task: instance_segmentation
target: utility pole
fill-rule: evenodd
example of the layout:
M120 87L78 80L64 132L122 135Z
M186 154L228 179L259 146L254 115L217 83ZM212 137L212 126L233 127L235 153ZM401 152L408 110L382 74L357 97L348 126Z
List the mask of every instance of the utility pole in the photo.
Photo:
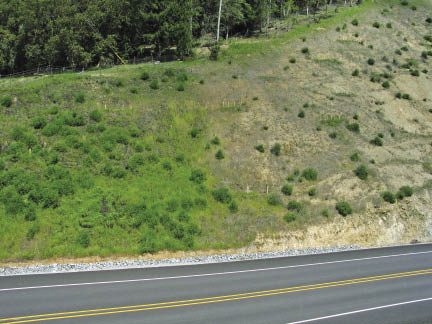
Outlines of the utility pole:
M220 0L219 11L218 19L217 32L217 43L219 43L220 26L221 17L222 7L223 0Z

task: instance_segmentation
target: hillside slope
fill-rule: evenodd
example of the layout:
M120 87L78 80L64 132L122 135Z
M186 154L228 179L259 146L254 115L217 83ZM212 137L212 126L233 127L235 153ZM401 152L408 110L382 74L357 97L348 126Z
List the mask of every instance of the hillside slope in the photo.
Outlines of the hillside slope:
M234 41L223 46L220 61L211 62L204 59L155 65L127 66L85 73L0 80L0 95L2 99L0 173L0 259L5 260L98 255L131 255L161 251L194 250L245 247L253 249L270 249L351 244L374 245L429 240L432 235L431 191L432 187L432 47L430 15L432 2L365 1L362 6L344 10L333 18L274 37ZM381 197L386 190L398 196L393 203L391 194Z

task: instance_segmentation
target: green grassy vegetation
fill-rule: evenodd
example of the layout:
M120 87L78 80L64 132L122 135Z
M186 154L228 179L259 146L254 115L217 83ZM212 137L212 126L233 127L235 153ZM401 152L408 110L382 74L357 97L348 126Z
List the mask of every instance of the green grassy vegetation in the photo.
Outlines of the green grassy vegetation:
M401 133L404 128L385 119L388 106L403 104L407 114L422 104L416 91L398 78L403 73L414 82L428 82L428 76L418 73L427 67L430 48L410 46L408 51L401 50L398 59L407 65L392 63L394 48L401 48L402 40L389 49L367 38L372 33L382 33L389 38L402 28L394 18L391 28L375 29L372 23L375 19L384 27L392 12L381 18L365 19L369 9L374 12L399 3L389 0L378 3L366 0L360 6L343 8L318 22L296 26L290 32L247 39L233 39L223 43L214 62L199 54L191 61L116 67L82 73L0 80L0 260L15 260L77 256L133 255L168 251L243 247L254 242L258 234L269 235L319 222L329 222L333 213L345 216L362 211L364 201L334 202L349 199L339 195L350 190L337 176L359 178L367 189L382 188L379 168L383 163L382 151L388 148L398 153L394 141L402 142L410 135L415 142L421 135ZM412 196L418 187L400 187L394 198L399 200ZM386 136L385 144L381 136L370 135L373 129L389 134L390 129L398 130L395 139ZM330 47L318 38L339 36ZM390 86L398 92L395 99L387 90ZM382 112L373 113L376 108L382 108ZM376 160L376 166L365 165ZM336 32L335 25L343 26Z

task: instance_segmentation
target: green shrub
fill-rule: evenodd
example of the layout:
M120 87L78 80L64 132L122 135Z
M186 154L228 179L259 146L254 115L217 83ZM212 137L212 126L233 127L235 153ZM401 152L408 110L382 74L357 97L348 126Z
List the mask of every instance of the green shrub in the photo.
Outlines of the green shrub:
M42 129L47 125L47 121L45 117L41 116L34 118L31 123L32 127L36 129Z
M75 95L75 102L78 103L84 103L85 101L85 94L83 93L79 93Z
M190 132L191 137L193 138L197 138L199 135L201 131L199 128L193 127Z
M139 154L134 154L129 160L127 166L127 168L131 170L135 170L140 166L144 165L145 161L145 159L143 155Z
M396 196L398 200L402 200L406 197L411 197L413 194L413 189L409 186L402 186L397 193Z
M303 177L307 180L312 181L316 181L318 177L318 171L312 168L306 168L302 173L302 177Z
M380 24L378 22L374 22L373 24L373 28L374 27L379 29L380 28Z
M120 178L125 178L127 174L125 170L123 168L119 167L114 167L112 170L111 174L113 178L122 179Z
M416 6L412 6L411 8L414 12L415 10L416 12L417 8Z
M160 88L158 80L153 80L152 82L151 80L150 87L151 89L156 90Z
M229 211L232 213L237 213L239 210L237 202L233 200L230 204L229 207Z
M0 171L3 171L5 169L6 165L4 161L0 159Z
M390 22L386 24L386 26L389 30L390 29L392 28L392 24Z
M198 82L202 85L205 84L205 80L202 79Z
M140 76L140 79L144 81L149 80L150 76L148 72L147 71L143 71Z
M346 216L350 214L352 214L353 211L352 208L348 202L338 202L336 205L336 209L340 215L345 217Z
M79 186L80 187L84 189L89 189L93 188L95 183L93 177L90 172L86 171L87 170L83 170L79 172L78 172L75 178L76 180L76 182Z
M93 110L89 113L89 115L90 119L96 122L100 122L102 119L102 114L99 110L95 109Z
M286 196L288 196L292 195L293 190L293 186L288 184L286 184L281 188L281 192Z
M267 203L272 206L277 206L282 205L282 201L279 195L278 195L274 193L272 194L270 194L267 199Z
M348 123L346 126L347 129L353 132L358 133L360 132L360 127L358 123Z
M296 63L296 58L292 57L289 59L289 62L293 64Z
M370 65L374 65L375 64L375 60L373 58L369 58L367 62L369 66Z
M312 188L308 190L308 195L311 197L316 196L317 191L316 188Z
M330 215L328 209L324 209L321 211L321 215L326 218L329 218Z
M306 55L310 54L310 52L309 48L305 47L303 48L302 48L301 52Z
M232 202L233 198L228 188L224 187L222 187L217 189L216 189L211 192L214 199L219 202L225 204L229 204Z
M177 85L177 91L182 92L185 90L185 87L183 82L179 82Z
M193 171L192 169L191 175L189 179L191 181L197 184L201 184L207 180L206 173L203 171L199 169L194 169Z
M295 213L289 212L285 214L283 218L287 223L290 223L296 220L297 219L297 215Z
M406 0L402 0L401 3L402 6L408 6L409 2Z
M403 55L402 54L401 50L397 49L396 51L395 49L395 54L399 55Z
M278 143L277 143L273 145L270 151L273 155L278 156L280 156L281 152L281 145Z
M215 155L215 156L217 160L221 160L225 158L225 153L224 155L223 149L222 151L221 149L217 151Z
M432 18L430 17L428 17L428 19L427 17L425 21L428 23L432 23Z
M360 70L356 69L352 72L352 76L356 77L359 76L359 71Z
M366 180L368 177L368 170L366 166L362 164L354 170L355 175L360 179L362 180Z
M63 153L67 152L68 150L68 148L65 142L64 141L60 141L58 142L53 145L53 149L58 152Z
M414 76L419 77L420 76L420 72L417 70L411 70L410 73L413 77Z
M238 79L238 75L234 74L232 76L233 79Z
M90 236L87 230L81 230L78 235L77 239L77 243L82 247L84 248L88 248L90 244Z
M165 68L164 74L165 76L170 77L174 77L176 73L175 69L171 68L167 68L166 70Z
M29 229L26 234L26 239L30 241L30 240L34 239L35 235L39 233L40 232L40 228L39 224L33 224Z
M358 20L357 19L353 19L355 20L351 20L353 21L351 22L353 26L358 26L359 24Z
M11 215L17 215L22 213L25 209L25 203L23 199L16 190L15 187L11 186L7 186L7 187L3 189L0 193L0 202L4 204L4 206L6 214Z
M383 191L382 196L383 200L391 204L394 204L396 202L396 198L394 194L388 191L384 192Z
M337 137L337 132L331 132L329 135L330 138L332 139L336 139Z
M11 107L13 103L13 98L10 96L5 96L0 99L0 105L7 108Z
M408 51L408 47L407 46L403 46L402 48L401 46L401 50L407 52Z
M359 154L356 152L354 153L350 156L350 160L354 162L356 162L360 160Z
M300 118L304 118L305 117L305 113L304 110L300 110L298 114L299 119Z
M220 145L221 143L220 139L218 137L214 137L211 141L212 144L215 145Z
M84 115L82 113L74 111L69 111L65 118L65 124L72 127L78 127L83 126L86 124Z
M294 200L293 200L288 203L287 208L289 211L293 211L299 213L301 213L302 212L304 208L303 204Z
M216 45L211 46L210 49L210 54L209 59L215 61L219 60L218 59L219 49L220 49L219 45L216 44Z
M408 94L402 94L402 99L409 100L411 100L411 96Z
M263 145L262 144L258 144L260 145L255 146L255 149L260 152L263 153L265 152L265 149Z
M383 142L381 138L377 136L375 138L370 141L370 143L376 146L383 146Z
M188 80L188 75L186 73L182 72L178 74L177 79L178 82L184 82Z

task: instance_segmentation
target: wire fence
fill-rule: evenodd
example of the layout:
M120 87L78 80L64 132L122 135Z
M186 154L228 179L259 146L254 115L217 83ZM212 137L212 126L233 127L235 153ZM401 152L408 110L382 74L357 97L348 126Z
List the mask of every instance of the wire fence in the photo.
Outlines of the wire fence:
M95 71L103 69L106 69L123 64L120 62L115 62L117 63L105 64L102 66L93 67L89 68L77 67L62 67L49 65L41 66L37 68L18 72L9 74L0 75L0 78L13 78L35 76L51 75L65 73L82 73L86 71ZM162 56L156 60L152 57L138 58L134 58L125 62L127 65L131 65L147 63L151 63L166 62L175 60L174 56Z

